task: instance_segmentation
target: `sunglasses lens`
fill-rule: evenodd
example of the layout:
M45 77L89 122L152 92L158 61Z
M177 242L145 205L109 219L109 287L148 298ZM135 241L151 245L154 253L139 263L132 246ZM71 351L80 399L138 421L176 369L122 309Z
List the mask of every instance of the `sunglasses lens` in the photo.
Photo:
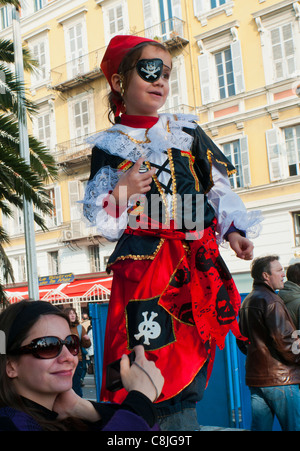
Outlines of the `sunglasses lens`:
M78 355L80 346L79 337L75 335L71 335L65 338L65 344L70 353L74 356Z
M55 337L45 337L40 339L39 339L35 346L33 350L35 355L36 355L40 358L45 359L49 359L54 358L60 353L61 347L62 347L59 339Z
M64 345L65 345L70 353L74 356L78 355L80 347L80 341L78 336L74 335L68 335L64 341L56 337L49 336L40 338L33 341L29 352L33 354L36 358L45 359L49 359L56 358L61 352Z

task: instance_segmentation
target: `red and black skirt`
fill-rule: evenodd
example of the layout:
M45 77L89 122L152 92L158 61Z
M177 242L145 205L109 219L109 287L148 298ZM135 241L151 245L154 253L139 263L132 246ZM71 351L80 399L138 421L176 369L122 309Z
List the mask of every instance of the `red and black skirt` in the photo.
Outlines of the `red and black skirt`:
M138 343L143 345L148 359L154 361L161 371L166 381L158 402L172 398L191 383L204 364L208 361L208 373L211 374L216 345L223 350L227 333L231 330L237 337L241 338L236 318L240 307L240 296L233 280L219 252L213 225L204 230L200 238L187 241L184 233L172 230L127 230L126 233L141 234L158 234L163 238L161 246L153 259L135 260L133 256L115 262L111 268L114 274L107 321L104 351L103 381L101 393L101 401L122 402L127 394L124 389L114 392L106 391L106 365L129 353Z

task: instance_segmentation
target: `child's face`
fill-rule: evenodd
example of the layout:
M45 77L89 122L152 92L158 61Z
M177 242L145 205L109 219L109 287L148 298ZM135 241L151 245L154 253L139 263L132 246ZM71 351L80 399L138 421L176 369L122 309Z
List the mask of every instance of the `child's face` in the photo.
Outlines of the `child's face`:
M142 79L138 74L136 68L134 69L127 89L123 97L126 105L126 113L131 115L158 116L158 111L164 104L169 92L169 78L172 65L171 55L168 52L156 47L149 45L144 48L142 53L140 59L149 59L160 58L164 64L162 76L157 80L152 83L150 83Z

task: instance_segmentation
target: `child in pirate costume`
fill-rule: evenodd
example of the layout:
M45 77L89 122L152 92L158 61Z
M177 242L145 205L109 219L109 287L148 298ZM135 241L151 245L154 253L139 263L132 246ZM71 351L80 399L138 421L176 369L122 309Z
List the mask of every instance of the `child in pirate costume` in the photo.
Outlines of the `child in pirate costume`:
M116 36L111 40L100 66L111 88L110 105L114 116L113 127L94 136L91 141L93 146L90 177L84 200L84 215L109 240L118 242L109 260L108 271L113 271L113 282L106 331L104 357L102 400L120 402L126 397L125 389L110 393L106 388L106 365L131 351L136 344L143 344L148 359L155 361L166 381L163 390L156 402L162 430L193 430L198 428L195 406L202 396L212 368L215 347L223 348L226 335L230 329L239 337L236 319L240 304L240 297L230 274L218 251L218 242L227 239L239 258L252 259L253 246L246 235L260 223L259 216L247 213L241 199L231 190L228 178L235 168L196 123L197 117L190 115L157 114L169 93L169 79L172 67L171 56L164 46L156 41L134 36Z

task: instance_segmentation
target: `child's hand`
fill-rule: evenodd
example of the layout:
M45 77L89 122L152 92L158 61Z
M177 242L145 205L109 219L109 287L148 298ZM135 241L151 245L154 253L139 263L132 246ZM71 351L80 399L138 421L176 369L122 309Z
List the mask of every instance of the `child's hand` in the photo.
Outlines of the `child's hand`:
M126 204L131 196L139 194L144 194L148 192L151 188L152 177L155 173L155 167L146 172L140 173L139 170L144 160L143 156L137 160L137 161L132 168L125 173L120 179L113 191L112 194L115 198L118 205Z
M245 260L249 260L253 259L253 251L254 247L252 242L248 239L242 236L237 232L233 232L228 235L228 240L233 251L236 253L237 257L238 257Z

